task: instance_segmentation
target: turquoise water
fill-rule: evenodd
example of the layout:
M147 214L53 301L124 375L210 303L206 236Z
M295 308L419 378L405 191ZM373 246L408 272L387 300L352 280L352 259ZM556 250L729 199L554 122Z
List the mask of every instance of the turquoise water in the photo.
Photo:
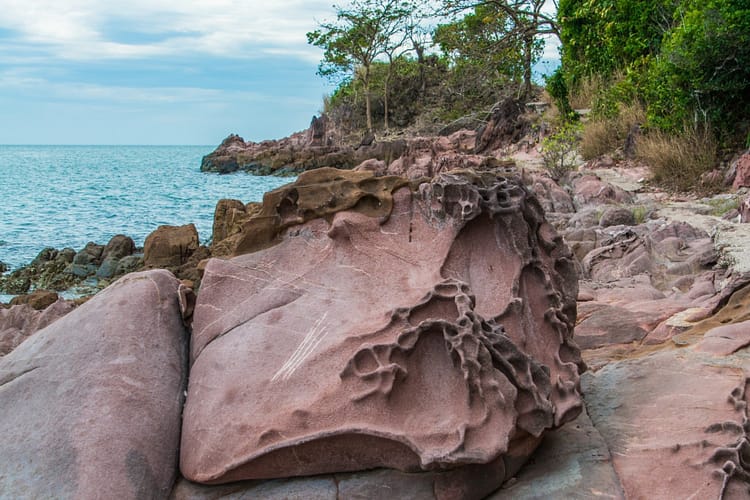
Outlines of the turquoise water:
M263 193L291 181L287 178L257 177L242 173L221 176L199 172L201 157L212 150L213 146L0 146L0 260L14 268L29 263L46 245L57 248L70 247L79 250L88 242L105 243L116 234L127 234L141 247L146 236L161 224L180 225L192 222L196 224L201 241L210 239L214 207L220 198L235 198L245 202L261 200Z

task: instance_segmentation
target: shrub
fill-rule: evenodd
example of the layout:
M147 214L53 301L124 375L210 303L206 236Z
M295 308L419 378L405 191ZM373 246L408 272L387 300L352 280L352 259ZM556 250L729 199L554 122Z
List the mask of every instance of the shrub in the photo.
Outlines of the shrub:
M683 191L700 188L701 175L714 169L718 162L716 139L708 127L690 127L685 129L679 134L670 134L659 131L652 131L647 135L641 138L637 146L637 156L651 166L655 182L669 189Z
M575 165L576 153L576 148L580 140L580 133L581 129L580 124L573 122L567 122L560 127L557 132L545 138L542 144L542 156L545 167L548 171L553 179L558 180L564 177L567 173L571 171Z

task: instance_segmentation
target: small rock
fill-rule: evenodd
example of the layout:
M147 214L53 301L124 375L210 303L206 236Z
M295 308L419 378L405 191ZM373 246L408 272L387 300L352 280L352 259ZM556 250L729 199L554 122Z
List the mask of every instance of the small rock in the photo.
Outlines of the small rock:
M735 190L744 187L750 187L750 152L746 152L738 158L732 165L731 170L735 172L734 180L732 185Z
M607 209L603 212L599 222L600 227L607 227L621 225L632 226L636 224L635 216L631 210L621 207L613 207Z

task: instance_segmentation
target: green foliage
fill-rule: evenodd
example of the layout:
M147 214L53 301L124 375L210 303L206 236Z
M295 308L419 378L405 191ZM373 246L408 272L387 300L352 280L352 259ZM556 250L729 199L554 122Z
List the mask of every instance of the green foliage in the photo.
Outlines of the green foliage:
M579 84L583 78L595 75L609 76L618 69L622 69L643 58L658 52L664 33L670 29L678 0L559 0L558 19L560 23L560 36L562 43L562 61L568 80L575 85Z
M743 131L748 130L748 117L750 113L750 2L731 0L688 0L679 10L680 23L665 37L661 52L650 71L651 83L648 87L649 120L663 130L676 130L686 122L711 123L721 135L735 133L738 124Z
M646 128L684 136L684 130L698 125L710 127L725 145L740 145L745 141L750 127L750 1L741 0L560 0L558 14L562 43L563 72L567 82L575 87L591 75L609 80L609 86L596 96L592 114L599 119L614 119L622 105L639 102L644 105L647 115Z
M569 93L561 67L558 67L553 74L546 78L546 89L547 91L554 101L561 115L568 117L572 117L576 115L570 104L569 97Z
M324 49L323 58L318 69L318 74L330 78L355 78L361 80L365 93L367 129L372 130L370 91L370 76L371 68L377 57L392 49L391 42L398 32L403 29L406 21L414 11L415 7L413 3L402 0L353 0L348 8L336 7L337 22L331 23L321 23L319 29L307 33L308 43Z
M580 124L575 122L566 122L553 134L544 139L542 143L542 156L545 167L553 179L558 180L562 178L575 167L576 152L576 148L580 140L581 128Z

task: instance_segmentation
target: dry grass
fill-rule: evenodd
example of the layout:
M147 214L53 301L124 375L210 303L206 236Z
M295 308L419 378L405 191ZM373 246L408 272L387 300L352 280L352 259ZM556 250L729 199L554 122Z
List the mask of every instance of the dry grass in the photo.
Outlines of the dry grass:
M644 123L646 118L644 110L639 103L632 103L628 105L620 105L617 117L612 119L599 119L591 121L585 125L580 146L580 154L585 160L593 159L605 154L610 154L623 147L629 134L635 127Z
M717 146L715 138L712 133L704 128L688 128L678 135L671 135L660 132L652 132L639 140L637 147L637 156L651 166L655 182L669 189L680 191L709 191L714 187L702 184L701 179L702 175L714 169L718 163Z
M573 109L589 109L593 107L593 103L596 97L601 91L605 84L604 80L599 76L593 76L586 79L570 92L569 101Z

